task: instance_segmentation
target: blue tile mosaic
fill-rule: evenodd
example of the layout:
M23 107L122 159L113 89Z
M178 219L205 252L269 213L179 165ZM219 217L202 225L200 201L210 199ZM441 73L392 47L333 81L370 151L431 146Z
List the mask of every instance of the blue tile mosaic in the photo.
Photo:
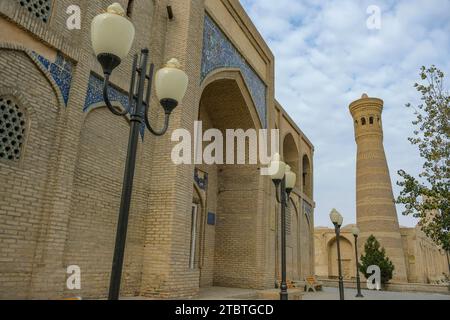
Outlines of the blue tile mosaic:
M48 69L50 65L50 61L34 52L33 52L37 58L39 62L43 65L45 69Z
M65 105L66 107L68 102L70 91L72 79L72 73L73 67L72 62L64 58L62 54L58 53L56 60L54 63L50 61L44 57L33 51L33 54L41 64L44 69L48 71L58 86L61 92Z
M303 201L303 211L306 216L308 220L308 221L312 221L313 212L313 208L309 203L304 200Z
M208 174L203 172L201 172L197 169L195 169L194 174L194 180L200 189L206 191L208 184Z
M84 105L83 107L83 111L86 112L94 105L99 103L104 102L103 95L103 79L95 74L91 73L90 77ZM121 90L117 88L110 84L109 89L109 97L111 102L119 102L125 108L129 108L128 93ZM140 131L142 139L144 139L145 132L146 128L145 123L143 123Z
M84 112L87 112L93 105L104 101L103 96L103 79L95 74L91 73L89 80L88 88L83 109ZM123 107L128 108L128 94L122 91L120 91L116 88L110 84L109 91L109 95L111 102L117 102L121 103Z
M216 214L211 212L208 212L207 220L207 224L212 226L216 225Z
M267 89L266 85L226 36L210 16L205 15L202 59L201 76L202 82L209 73L219 68L239 68L242 73L258 112L263 127L267 127L267 106L266 101Z

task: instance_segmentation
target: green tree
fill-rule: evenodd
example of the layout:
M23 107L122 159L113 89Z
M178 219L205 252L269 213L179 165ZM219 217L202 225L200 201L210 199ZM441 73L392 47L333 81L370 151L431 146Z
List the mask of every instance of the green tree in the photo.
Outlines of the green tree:
M402 170L398 172L402 179L397 183L402 189L396 203L405 205L404 215L411 215L419 219L419 224L423 231L437 244L443 247L445 251L450 251L450 169L450 96L444 85L444 73L433 65L429 68L422 67L420 74L422 83L413 85L421 95L422 103L414 108L416 118L413 122L414 130L414 136L409 138L410 142L418 147L420 156L424 160L423 167L417 178ZM407 108L412 108L411 104L407 104Z
M370 277L372 275L367 273L368 267L372 265L379 266L381 273L381 283L385 284L391 280L393 276L393 272L395 267L388 257L386 255L385 249L381 247L377 239L372 235L367 239L367 240L364 246L364 253L360 259L359 268L360 272L364 274L366 278Z

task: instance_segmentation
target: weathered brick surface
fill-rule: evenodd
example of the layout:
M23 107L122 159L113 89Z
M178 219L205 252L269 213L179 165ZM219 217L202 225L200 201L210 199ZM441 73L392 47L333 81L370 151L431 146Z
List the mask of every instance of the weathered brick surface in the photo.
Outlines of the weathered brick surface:
M360 250L369 236L373 234L386 249L387 254L395 265L394 280L407 281L406 265L395 204L388 167L383 145L383 136L382 119L383 101L376 98L368 98L366 94L363 97L350 105L350 111L353 118L355 129L355 137L358 148L357 152L356 189L357 213L357 222L361 231Z
M409 283L415 284L420 283L435 283L449 272L446 253L421 231L420 226L413 228L399 227L402 240L402 247L405 255L407 278ZM338 265L335 233L334 229L323 227L315 228L316 272L318 276L326 278L338 278ZM344 278L349 279L356 277L354 237L352 233L352 229L353 225L347 225L341 231L341 249L343 272ZM364 280L364 275L360 275Z
M0 265L2 277L2 296L15 296L26 299L36 259L35 250L40 238L42 222L48 218L44 211L50 201L47 185L52 174L52 168L55 164L58 141L57 137L58 125L61 120L61 111L52 89L46 78L26 53L7 49L3 51L0 64L2 83L0 94L13 95L25 110L27 118L28 133L23 151L22 161L11 165L5 162L0 162L1 177L0 190L0 223L1 227L0 244L2 261ZM43 86L27 87L29 82L34 83L48 83ZM39 131L39 135L32 134ZM13 64L15 68L9 68Z

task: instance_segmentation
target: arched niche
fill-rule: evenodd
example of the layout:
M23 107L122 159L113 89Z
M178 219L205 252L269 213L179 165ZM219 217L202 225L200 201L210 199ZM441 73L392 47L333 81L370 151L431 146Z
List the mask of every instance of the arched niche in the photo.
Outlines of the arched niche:
M64 261L66 265L77 264L83 272L83 284L80 294L84 296L91 296L102 297L107 295L111 270L111 260L113 255L117 224L122 190L129 133L129 120L125 117L118 117L114 115L104 106L97 106L89 109L84 120L81 130L74 175L73 188L68 231ZM124 266L124 276L122 284L122 293L138 292L141 280L142 264L145 236L146 201L141 171L140 156L141 144L139 144L137 161L129 219Z
M342 272L344 279L349 279L354 276L355 272L355 265L354 260L353 245L347 238L340 236L340 246L341 258ZM338 260L337 247L336 236L329 241L327 246L328 252L328 273L329 277L334 279L338 278L339 273L338 270Z
M297 187L299 188L301 184L300 172L299 167L299 151L297 145L293 136L290 132L285 137L283 141L283 158L286 163L290 166L292 171L297 175L296 186Z
M260 182L261 176L257 165L249 164L246 160L246 164L233 164L219 163L196 165L197 169L207 173L208 180L205 198L207 200L205 213L215 215L215 225L205 224L204 235L206 243L200 282L201 286L215 285L220 286L237 287L242 286L242 275L246 272L253 272L257 268L255 264L257 252L257 231L255 224L261 212L254 204L263 195ZM210 129L214 129L222 134L224 140L226 140L226 131L240 129L246 131L250 129L261 129L261 123L247 87L239 70L223 70L219 72L214 72L206 78L202 85L203 92L200 99L198 120L202 122L202 131L198 134L203 134ZM248 286L256 287L261 285L262 278L251 278L246 280ZM246 139L245 159L248 160L248 139ZM208 145L212 142L203 142L203 151ZM226 142L223 145L224 157L226 153Z
M302 159L302 185L303 191L308 197L312 198L312 172L311 163L309 157L305 154Z

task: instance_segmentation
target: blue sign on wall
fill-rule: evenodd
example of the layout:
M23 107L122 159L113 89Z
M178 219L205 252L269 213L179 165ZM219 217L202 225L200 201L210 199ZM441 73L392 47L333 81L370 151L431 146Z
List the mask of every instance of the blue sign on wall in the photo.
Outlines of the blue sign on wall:
M216 214L214 213L208 212L208 214L207 221L208 225L215 225L216 223Z

